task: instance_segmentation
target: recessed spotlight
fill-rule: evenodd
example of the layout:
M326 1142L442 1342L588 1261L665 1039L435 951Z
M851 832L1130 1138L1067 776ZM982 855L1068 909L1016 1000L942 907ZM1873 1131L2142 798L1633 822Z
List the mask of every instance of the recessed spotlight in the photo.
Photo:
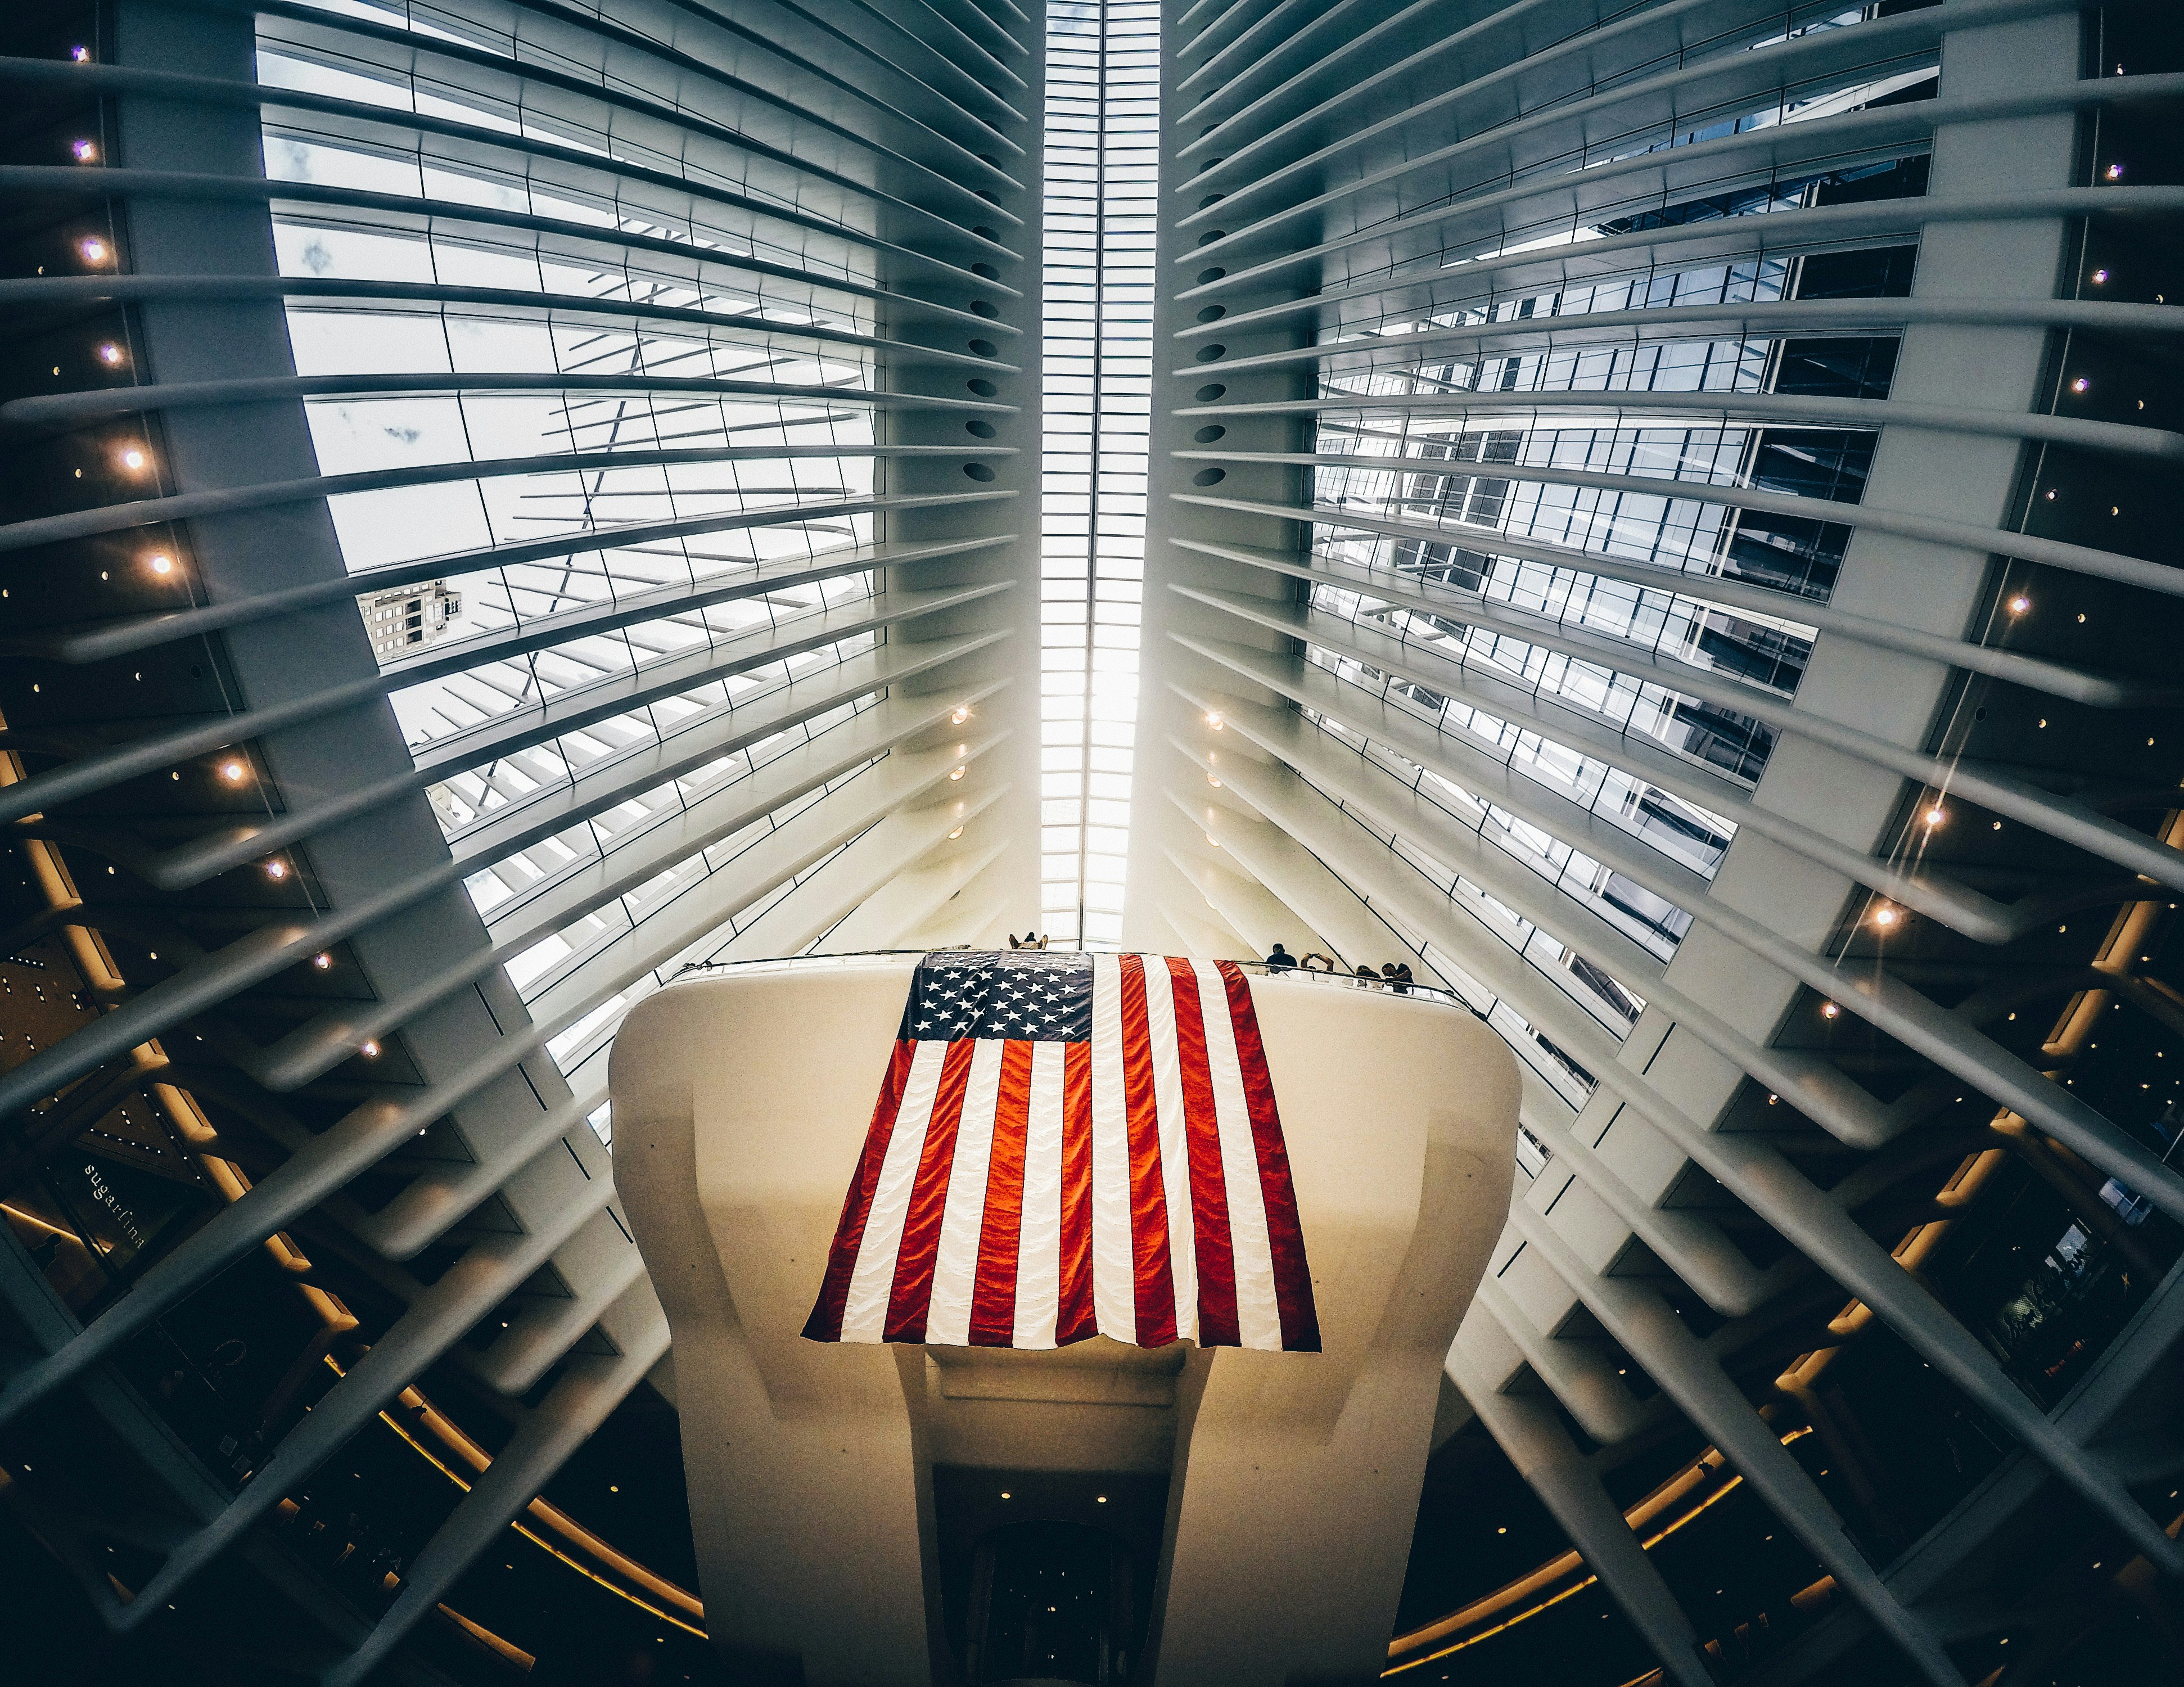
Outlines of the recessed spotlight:
M963 833L965 827L959 826L947 834L948 839L960 838Z
M1219 731L1223 729L1225 724L1222 715L1217 712L1208 713L1206 718L1207 723L1213 730Z
M1938 805L1928 807L1923 816L1924 823L1930 827L1937 827L1945 823L1948 817L1947 810Z
M231 782L238 782L243 777L244 771L242 765L235 761L231 761L223 765L220 769L221 776Z
M132 471L142 470L148 460L146 454L141 448L129 448L121 454L120 460L124 467Z
M2081 394L2090 390L2091 381L2086 377L2081 376L2074 379L2070 383L2072 392Z
M1884 905L1876 910L1872 916L1874 924L1885 928L1892 927L1899 921L1902 916L1900 911L1892 906Z
M1831 1020L1840 1016L1841 1011L1838 1004L1832 1001L1825 1002L1821 1009L1822 1017Z
M2106 179L2112 181L2120 181L2124 175L2124 166L2120 163L2109 164L2104 173Z
M163 575L171 572L174 565L171 558L161 553L148 559L148 566L154 574Z
M2027 594L2019 593L2009 599L2007 607L2012 615L2022 615L2030 611L2033 605L2031 599Z
M312 964L316 969L323 971L330 969L332 963L330 955L323 952L314 957Z
M380 1046L376 1040L368 1040L360 1045L359 1053L366 1058L376 1058L381 1051Z
M951 781L957 781L963 777L966 771L965 767L959 766L950 771L949 777Z
M277 857L266 862L265 870L268 877L276 880L281 880L287 876L288 869L285 862Z
M78 251L85 261L92 264L102 264L108 259L109 249L106 242L94 237L86 238L79 242Z
M2094 270L2090 279L2096 284L2103 284L2109 279L2109 272L2106 268Z

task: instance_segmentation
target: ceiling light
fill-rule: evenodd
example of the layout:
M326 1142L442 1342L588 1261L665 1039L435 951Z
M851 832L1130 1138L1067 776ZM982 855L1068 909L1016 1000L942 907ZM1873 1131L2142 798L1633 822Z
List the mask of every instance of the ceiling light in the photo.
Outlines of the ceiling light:
M238 782L242 778L244 771L242 766L239 762L231 761L223 765L220 770L222 777L231 782Z
M961 779L964 776L966 770L964 766L959 766L951 771L949 777L951 781L956 781Z
M380 1045L374 1040L368 1040L360 1045L359 1053L366 1058L376 1058L380 1053Z
M965 827L959 826L946 835L949 839L961 838Z
M2093 271L2090 279L2096 284L2104 284L2109 279L2109 272L2104 267Z
M1927 808L1923 816L1924 823L1930 827L1937 827L1946 822L1948 817L1947 810L1938 804Z
M98 348L97 355L103 363L110 365L118 365L122 359L122 352L118 345L109 342L102 343Z
M277 857L265 863L265 871L269 877L277 880L284 878L287 874L288 869L284 861Z
M2032 601L2028 594L2020 593L2012 597L2008 602L2007 608L2012 615L2022 615L2029 612L2032 606Z
M951 723L959 725L963 724L969 717L970 710L966 707L958 707L951 715Z
M1875 925L1884 927L1892 927L1902 918L1900 911L1892 906L1883 905L1874 911L1873 921Z
M1206 722L1213 730L1219 731L1223 729L1224 722L1221 715L1217 712L1211 712L1206 717Z
M2086 377L2081 376L2074 379L2071 383L2071 391L2081 394L2090 390L2090 381Z
M332 965L331 955L322 952L314 957L312 965L316 968L322 971L329 969Z
M2106 179L2112 181L2121 180L2124 174L2124 167L2120 162L2108 166L2105 171Z
M1839 1016L1841 1011L1839 1005L1832 1001L1825 1002L1821 1009L1822 1017L1831 1020Z
M122 452L120 460L125 467L132 471L142 470L147 461L146 454L138 448L130 448Z
M79 244L79 251L85 261L93 264L103 263L109 255L109 249L105 242L94 237L84 239Z

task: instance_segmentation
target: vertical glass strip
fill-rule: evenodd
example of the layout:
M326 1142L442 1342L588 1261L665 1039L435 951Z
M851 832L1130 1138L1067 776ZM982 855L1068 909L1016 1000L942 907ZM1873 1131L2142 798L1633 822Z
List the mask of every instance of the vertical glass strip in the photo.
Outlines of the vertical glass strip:
M1042 906L1044 927L1056 943L1095 947L1119 944L1130 809L1145 542L1157 175L1160 14L1156 0L1050 0L1048 22L1043 276L1044 398L1042 554Z

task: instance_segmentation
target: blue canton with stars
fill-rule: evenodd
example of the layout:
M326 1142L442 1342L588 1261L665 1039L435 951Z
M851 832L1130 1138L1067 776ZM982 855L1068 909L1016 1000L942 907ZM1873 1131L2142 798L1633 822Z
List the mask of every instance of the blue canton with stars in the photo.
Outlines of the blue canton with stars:
M905 1041L982 1039L1089 1042L1094 970L1089 953L1029 951L928 953L915 972L899 1037Z

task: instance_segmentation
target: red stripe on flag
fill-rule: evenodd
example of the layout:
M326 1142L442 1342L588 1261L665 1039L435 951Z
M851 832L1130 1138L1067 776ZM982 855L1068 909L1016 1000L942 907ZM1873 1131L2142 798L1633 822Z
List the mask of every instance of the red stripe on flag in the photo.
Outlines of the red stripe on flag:
M1256 1153L1284 1350L1320 1351L1321 1339L1290 1165L1248 982L1234 962L1217 962L1223 981L1235 1038L1243 1085Z
M1092 1338L1097 1332L1092 1283L1091 1111L1091 1065L1089 1043L1063 1044L1064 1060L1061 1215L1060 1239L1060 1294L1056 1336L1057 1345L1067 1345Z
M1128 954L1118 957L1121 1007L1125 1125L1129 1148L1136 1345L1149 1348L1164 1346L1178 1339L1166 1193L1162 1161L1144 965L1140 956Z
M967 1339L971 1345L1008 1347L1013 1345L1033 1044L1013 1038L1004 1043L988 1182Z
M1173 996L1182 1084L1198 1285L1199 1345L1240 1345L1234 1250L1216 1107L1198 977L1191 960L1169 957L1167 965Z
M900 1243L883 1340L922 1342L928 1313L937 1250L964 1099L975 1045L968 1039L949 1044Z
M848 1294L876 1189L915 1055L915 1043L898 1041L879 1096L856 1173L845 1196L821 1291L802 1333L806 1339L839 1341Z

